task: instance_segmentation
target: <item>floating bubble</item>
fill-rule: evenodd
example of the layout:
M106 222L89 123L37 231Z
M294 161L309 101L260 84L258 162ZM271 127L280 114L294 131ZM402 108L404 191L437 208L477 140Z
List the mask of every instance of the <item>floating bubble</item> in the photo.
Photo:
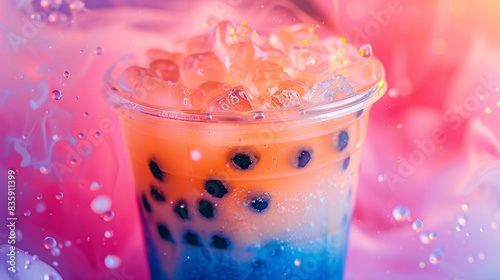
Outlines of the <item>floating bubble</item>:
M30 15L31 19L32 20L36 22L42 21L41 20L41 15L38 13L34 13Z
M52 249L56 247L57 243L55 239L52 237L45 237L43 241L43 244L44 248L48 249Z
M407 207L399 205L400 206L397 206L393 209L392 214L393 218L398 222L401 222L408 219L410 216L410 211Z
M56 247L54 248L52 248L50 253L51 253L52 256L58 256L62 253L61 252L60 248Z
M61 91L59 90L53 90L50 95L53 100L59 100L61 99L63 95Z
M106 211L105 213L104 211L103 218L106 221L112 221L114 219L115 215L116 214L112 211Z
M109 230L104 232L104 236L107 238L109 238L113 237L114 233L113 231Z
M436 264L440 262L444 257L444 251L443 253L442 249L438 248L431 252L431 254L429 256L429 262L432 264Z
M254 112L253 119L256 120L264 120L265 118L265 113L263 112L256 112L255 114Z
M97 47L96 49L95 47L94 54L98 56L102 56L104 52L103 48L101 47Z
M457 218L457 223L461 226L463 227L467 224L467 220L465 216L461 215L460 214Z
M65 71L64 70L63 75L65 78L69 78L70 76L70 72L69 71Z
M75 1L71 1L69 5L70 9L76 11L82 11L85 7L85 3L83 1L77 0L73 0Z
M423 222L419 220L417 220L412 223L412 227L414 231L419 232L422 230L423 226Z
M301 260L299 259L295 259L294 262L295 267L296 266L300 266L301 264Z
M36 200L41 200L43 198L42 194L38 194L36 198L38 199Z
M469 204L467 203L463 203L461 206L461 210L464 212L468 212L469 210Z
M365 44L360 47L359 52L362 57L371 57L373 54L373 50L371 45L369 44Z
M420 262L419 265L420 268L425 268L425 266L426 266L424 262Z
M64 246L68 247L72 246L72 242L70 240L66 240L64 243Z
M378 175L377 179L379 183L381 183L385 181L386 180L386 176L385 174L381 174L379 175Z
M55 197L57 200L61 200L63 198L64 194L61 192L57 192L55 196Z
M463 230L463 226L461 225L457 225L455 228L457 232L461 232Z
M28 216L27 217L31 215L31 211L29 210L25 210L24 212L24 216Z
M95 181L93 181L90 185L90 190L95 191L95 190L99 190L101 188L101 184L99 182Z
M201 154L198 150L194 150L192 151L191 151L190 155L192 160L195 161L197 161L201 159Z
M91 208L94 213L98 214L102 214L109 210L111 207L112 201L110 197L106 195L102 195L95 198L91 201Z
M105 258L104 262L107 268L112 269L114 269L120 266L121 262L121 259L118 257L114 255L107 255Z
M436 239L437 235L437 233L433 231L434 232L429 232L425 231L427 232L421 232L419 236L419 238L422 243L427 245L431 243L432 241Z
M53 261L52 264L53 267L58 267L59 265L58 261Z
M42 277L44 277L43 280L59 280L62 279L58 277L58 276L51 273L47 273Z
M94 136L96 139L102 136L102 133L100 131L96 131L94 134Z

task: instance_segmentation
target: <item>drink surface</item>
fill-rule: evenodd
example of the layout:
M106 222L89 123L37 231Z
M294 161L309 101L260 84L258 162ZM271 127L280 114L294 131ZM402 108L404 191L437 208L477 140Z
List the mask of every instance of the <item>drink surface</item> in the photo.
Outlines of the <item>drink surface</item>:
M179 42L182 53L153 49L147 52L147 67L129 65L107 80L108 99L120 113L122 130L133 167L139 206L143 220L152 279L341 279L347 242L348 231L357 185L361 148L365 138L370 107L385 91L382 66L374 57L362 56L340 38L318 39L313 26L299 25L274 31L265 39L243 23L221 22L208 27L203 35Z

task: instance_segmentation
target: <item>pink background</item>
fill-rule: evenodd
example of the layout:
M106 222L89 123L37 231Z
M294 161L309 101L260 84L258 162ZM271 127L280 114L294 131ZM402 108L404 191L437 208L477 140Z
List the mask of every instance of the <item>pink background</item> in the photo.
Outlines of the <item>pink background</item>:
M183 35L200 30L201 23L210 15L216 18L234 17L247 20L251 26L273 27L299 20L320 23L319 34L334 32L344 35L355 46L368 42L385 65L389 87L388 94L374 106L361 169L361 180L351 233L345 279L498 279L500 275L500 130L500 37L499 4L488 1L442 0L426 1L397 0L309 1L255 1L233 0L196 1L85 1L87 9L79 12L71 9L65 0L57 10L55 21L47 18L48 10L27 1L6 0L0 4L0 163L1 186L6 186L8 168L16 168L17 247L39 257L24 269L24 259L20 265L19 279L42 279L44 274L54 268L65 279L147 279L147 270L129 171L116 116L101 96L103 74L107 67L123 55L142 51L149 46L165 46L165 40L174 34ZM103 196L110 197L114 219L107 221L91 209L91 200ZM60 254L55 256L42 245L48 235L62 245ZM411 214L401 222L394 219L393 208L404 205ZM110 255L118 257L122 263L113 269L106 267L104 259ZM60 89L64 96L59 100L52 100L50 91ZM0 244L7 243L8 231L1 229ZM423 228L418 232L411 227L415 220L423 222ZM0 191L1 206L6 204L6 188ZM43 17L39 22L31 20L31 15L37 12ZM5 261L1 262L0 278L5 277ZM1 207L0 220L6 221L7 212ZM101 187L95 191L90 188L92 182L99 182ZM93 52L98 46L104 50L100 56ZM165 37L157 36L148 30L164 33ZM427 242L426 237L435 233L437 237ZM64 71L70 71L70 78L63 77ZM63 198L56 199L57 192L63 192Z

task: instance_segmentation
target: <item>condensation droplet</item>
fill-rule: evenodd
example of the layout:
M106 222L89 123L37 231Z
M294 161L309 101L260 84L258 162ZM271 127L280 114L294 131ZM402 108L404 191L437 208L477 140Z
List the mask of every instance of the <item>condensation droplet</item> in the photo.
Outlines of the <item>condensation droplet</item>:
M55 248L57 244L56 240L52 237L48 236L50 237L45 237L43 241L43 244L44 248L49 249Z
M377 179L379 183L381 183L385 181L386 180L386 176L385 174L381 174L379 175L378 175Z
M39 170L41 174L44 174L45 175L49 173L49 171L45 166L41 166Z
M104 232L104 236L107 238L109 238L113 237L114 233L113 231L109 230Z
M84 112L84 116L86 117L90 115L89 114L88 112Z
M106 211L105 213L104 211L103 218L106 221L112 221L114 219L115 215L116 214L112 211Z
M469 210L469 204L467 203L463 203L461 206L461 210L464 212L468 212Z
M41 200L43 198L42 194L38 194L36 198L38 199L36 200Z
M102 214L109 210L111 207L112 201L110 197L106 195L100 195L102 196L95 197L91 202L91 208L94 213L98 214Z
M104 262L106 267L110 269L114 269L120 266L121 262L121 259L118 257L114 255L107 255L105 258Z
M488 114L492 113L491 112L491 108L487 107L485 109L485 113Z
M461 226L463 227L467 224L467 220L465 216L461 215L460 214L457 218L457 223Z
M307 112L303 109L302 108L299 112L300 115L305 115L306 113Z
M469 256L468 255L467 262L471 264L475 262L475 260L473 256Z
M410 216L410 211L407 207L399 205L400 206L397 206L393 209L392 214L393 218L398 222L401 222L408 219Z
M480 252L479 254L478 252L478 259L482 261L485 260L486 256L484 253Z
M58 267L59 265L58 261L53 261L52 264L53 267Z
M295 259L294 262L295 267L296 266L300 266L301 264L301 260L299 259Z
M412 227L415 232L420 232L422 230L423 226L423 222L419 220L417 220L412 223Z
M199 161L201 158L201 154L198 150L194 150L192 151L191 151L190 155L192 160L195 161Z
M51 253L52 256L58 256L62 253L61 252L60 248L56 247L52 248L50 253Z
M55 196L55 197L57 200L61 200L64 196L65 195L61 192L57 192Z
M28 217L29 216L31 215L31 211L29 210L25 210L24 212L24 216Z
M427 232L421 232L419 236L420 241L424 244L428 245L429 244L437 237L437 233L435 232L429 232L425 231Z
M373 50L371 45L369 44L365 44L360 47L359 52L362 57L371 57L373 54Z
M455 229L457 232L461 232L463 230L463 226L461 225L456 225Z
M82 11L85 7L85 3L83 1L77 0L73 0L75 1L71 1L69 5L70 9L76 11Z
M94 134L95 139L96 138L99 138L102 134L100 131L96 131Z
M68 247L72 246L72 242L70 240L66 240L64 243L64 246Z
M69 78L70 76L70 72L69 71L65 71L64 70L63 75L65 78Z
M101 184L99 182L95 181L93 181L90 185L89 189L93 191L98 190L101 188Z
M50 97L54 100L60 100L62 97L63 96L61 91L59 90L53 90L50 95L52 96Z
M425 268L425 266L426 266L424 262L420 262L419 265L420 268Z
M429 262L432 264L436 264L440 262L444 257L444 254L442 250L438 248L431 252L431 254L429 256Z
M103 48L101 47L97 47L96 49L95 47L94 54L98 56L102 56L104 52Z
M81 132L78 134L78 138L82 139L85 135L83 132Z
M43 280L59 280L60 278L55 275L51 273L45 273L44 276Z
M36 22L39 22L41 19L41 15L38 13L34 13L30 15L31 19L32 20Z
M265 115L263 112L255 112L253 116L253 119L256 120L264 120L266 116Z

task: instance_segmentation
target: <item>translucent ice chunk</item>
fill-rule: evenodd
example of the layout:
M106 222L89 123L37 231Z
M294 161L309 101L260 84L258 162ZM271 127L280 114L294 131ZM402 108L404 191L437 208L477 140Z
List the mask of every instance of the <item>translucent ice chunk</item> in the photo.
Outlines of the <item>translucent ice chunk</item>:
M227 21L222 21L217 24L215 28L216 40L219 45L231 45L240 43L245 42L251 42L252 37L252 33L250 28L245 24L239 24Z
M332 70L330 63L331 55L325 47L319 46L307 46L303 47L292 47L290 50L290 56L293 63L294 70L292 75L298 79L306 81L310 84L313 84L331 75L328 75Z
M272 95L270 99L264 106L267 109L291 108L292 108L301 106L300 97L299 93L296 91L288 89L283 89L285 90L280 90L276 92Z
M187 53L200 53L209 52L213 51L213 39L210 33L209 33L201 35L197 36L196 36L192 38L185 42L186 44L185 48Z
M224 66L217 56L212 52L208 52L206 53L202 53L186 56L181 65L181 72L182 81L186 84L193 85L197 85L205 82L210 80L214 81L218 81L222 82L224 78L225 74Z
M232 89L225 95L213 101L209 106L209 110L213 112L230 111L248 112L252 111L252 107L247 97L247 93L250 91L244 86L239 86Z
M159 77L166 81L178 82L179 78L179 68L176 63L170 60L164 59L159 59L152 61L150 64L150 69Z
M146 53L147 57L152 61L154 60L161 59L169 60L177 64L180 63L181 60L183 56L181 53L173 52L169 52L159 49L148 49Z
M213 100L228 93L232 88L228 85L220 82L214 81L209 81L204 83L203 83L196 87L191 90L188 94L190 102L194 109L204 110L207 104L209 104L211 100Z
M250 95L248 96L253 105L263 104L267 100L271 94L271 90L276 84L290 79L290 76L285 72L283 67L275 63L267 61L265 61L258 64L252 69L248 75L246 80L249 87L251 91Z
M318 38L315 31L314 27L310 25L300 24L296 24L291 26L285 26L273 32L270 36L270 42L273 47L280 49L286 53L288 53L293 46L299 47L308 45L312 45L318 42Z
M333 76L327 80L320 83L316 84L307 92L306 96L306 100L313 104L322 104L331 102L337 100L343 99L356 93L356 92L346 79L345 77L339 76Z
M269 45L269 44L259 46L255 46L255 57L254 57L256 61L268 61L273 62L286 68L292 67L292 62L288 56L282 51Z
M385 75L383 67L380 61L373 57L369 57L354 62L344 67L337 70L336 73L346 77L346 78L356 91L360 92L372 87Z
M134 89L131 99L143 104L157 107L158 106L166 108L189 108L189 104L187 94L187 89L171 81L163 81L165 80L145 75L141 79Z
M119 78L119 85L121 89L125 91L132 92L134 88L142 77L145 75L153 75L153 72L150 70L142 67L136 66L132 66L127 68Z

